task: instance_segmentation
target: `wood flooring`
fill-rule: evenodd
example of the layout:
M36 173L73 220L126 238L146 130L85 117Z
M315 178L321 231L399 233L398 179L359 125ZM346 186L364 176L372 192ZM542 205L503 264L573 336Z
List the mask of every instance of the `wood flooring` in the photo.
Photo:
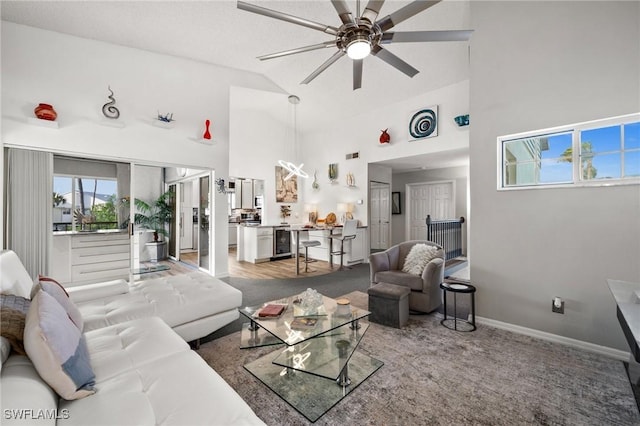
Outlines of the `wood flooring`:
M300 274L296 276L295 269L295 258L283 259L255 264L243 261L240 262L236 260L236 251L235 247L230 247L228 255L228 267L230 276L235 277L253 279L276 279L299 278L329 274L338 270L339 265L334 264L333 269L329 267L329 263L324 261L318 261L309 264L309 272L304 272L304 257L302 256L300 260ZM158 262L157 265L165 265L169 266L169 270L136 275L134 280L144 280L174 275L182 274L198 270L197 263L197 253L181 253L181 262L177 262L169 259ZM149 262L142 264L143 267L150 267L156 265Z
M236 260L236 252L235 248L230 248L228 261L229 275L235 277L254 279L276 279L297 278L322 275L337 271L338 265L331 269L328 262L320 261L309 264L309 272L305 272L304 257L300 258L300 274L296 276L295 258L277 260L255 264L249 262Z

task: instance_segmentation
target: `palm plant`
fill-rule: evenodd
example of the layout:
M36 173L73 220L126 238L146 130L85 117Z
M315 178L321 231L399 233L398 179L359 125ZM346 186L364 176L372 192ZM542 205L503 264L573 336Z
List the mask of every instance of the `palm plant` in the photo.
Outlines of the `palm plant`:
M171 222L172 218L172 204L173 192L167 191L161 195L154 201L150 204L142 200L136 198L134 201L137 211L134 217L134 223L146 229L154 230L154 242L158 242L159 234L165 236L169 235L164 225Z

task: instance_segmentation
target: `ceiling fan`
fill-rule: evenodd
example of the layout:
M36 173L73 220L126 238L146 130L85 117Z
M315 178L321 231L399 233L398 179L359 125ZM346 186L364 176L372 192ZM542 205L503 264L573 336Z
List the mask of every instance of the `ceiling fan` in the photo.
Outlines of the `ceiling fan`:
M467 41L473 30L425 31L389 32L394 26L433 6L442 0L432 1L417 0L378 20L378 14L385 0L369 0L362 14L360 14L360 1L357 0L357 14L353 16L345 0L330 0L342 22L338 28L241 1L236 2L239 9L310 28L334 36L333 40L261 56L257 59L265 60L326 48L337 47L337 51L305 79L301 83L308 84L331 65L346 54L349 58L353 59L353 90L360 89L362 82L363 59L371 54L389 64L410 77L416 75L419 71L381 45L396 42Z

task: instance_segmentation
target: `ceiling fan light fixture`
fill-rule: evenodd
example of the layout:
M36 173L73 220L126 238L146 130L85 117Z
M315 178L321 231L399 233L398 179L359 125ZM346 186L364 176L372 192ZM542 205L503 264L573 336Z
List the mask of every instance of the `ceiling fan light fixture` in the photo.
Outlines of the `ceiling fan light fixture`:
M368 56L371 52L372 46L368 39L358 37L349 43L346 50L348 57L355 60L362 59Z

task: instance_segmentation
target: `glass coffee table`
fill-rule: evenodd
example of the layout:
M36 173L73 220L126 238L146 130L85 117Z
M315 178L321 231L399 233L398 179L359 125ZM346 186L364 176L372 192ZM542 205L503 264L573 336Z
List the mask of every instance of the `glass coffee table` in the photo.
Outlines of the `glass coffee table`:
M285 345L243 367L313 423L382 366L382 362L355 350L369 327L369 323L361 321L371 313L362 309L351 307L348 314L340 315L336 312L337 304L334 299L323 297L324 304L314 313L304 312L298 303L298 296L269 302L263 305L243 308L238 311L250 321L243 325L241 336L241 349L273 345ZM279 317L260 318L257 313L268 304L280 304L286 307Z

